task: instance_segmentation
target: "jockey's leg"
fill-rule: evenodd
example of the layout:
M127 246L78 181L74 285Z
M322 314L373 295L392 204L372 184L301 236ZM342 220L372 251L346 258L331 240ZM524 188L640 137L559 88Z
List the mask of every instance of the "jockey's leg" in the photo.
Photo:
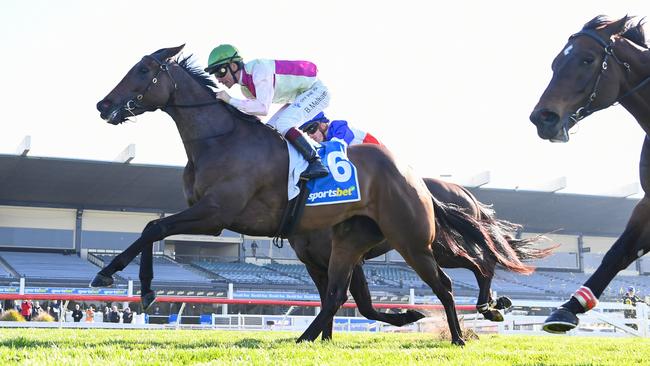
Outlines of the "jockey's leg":
M304 179L309 179L323 177L327 175L328 171L322 163L313 145L309 142L304 134L297 129L298 126L314 117L328 106L330 98L327 88L319 81L313 84L311 88L296 97L294 102L281 108L268 122L268 124L274 126L296 149L309 163L308 168L300 175Z
M305 171L301 174L301 178L309 180L309 179L327 176L329 172L322 162L315 148L309 143L304 135L295 127L291 127L285 135L285 137L307 161L309 164Z

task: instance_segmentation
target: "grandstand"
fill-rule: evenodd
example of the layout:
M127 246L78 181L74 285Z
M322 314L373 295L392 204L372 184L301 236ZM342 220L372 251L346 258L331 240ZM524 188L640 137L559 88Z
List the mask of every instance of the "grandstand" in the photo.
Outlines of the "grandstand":
M182 210L185 206L181 185L182 167L140 165L79 160L0 155L0 286L15 286L23 277L27 286L55 288L84 287L99 269L133 241L148 222ZM564 299L574 291L600 263L604 254L624 228L626 220L636 203L636 199L469 187L482 202L493 204L498 217L525 225L522 237L552 232L549 237L561 246L553 256L534 263L540 269L529 277L498 270L491 286L500 294L523 299ZM154 244L154 286L163 293L224 294L230 283L239 291L269 291L306 297L318 294L306 270L286 243L283 248L274 247L269 238L245 236L225 230L218 236L177 235ZM418 295L432 295L430 291L396 252L366 262L364 270L374 297L403 299L413 288ZM650 287L650 266L642 260L634 263L611 283L603 298L619 298L620 289L633 284L643 295ZM471 303L478 293L478 286L472 273L463 269L448 269L456 294ZM125 288L129 280L138 281L139 258L116 277L116 286Z

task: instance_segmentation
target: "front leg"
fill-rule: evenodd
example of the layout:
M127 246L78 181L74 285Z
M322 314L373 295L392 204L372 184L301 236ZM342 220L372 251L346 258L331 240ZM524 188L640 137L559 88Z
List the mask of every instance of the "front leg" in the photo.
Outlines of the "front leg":
M580 289L575 292L571 298L552 313L545 321L543 328L546 332L557 333L564 333L578 326L579 320L576 314L585 313L597 305L598 299L615 276L622 270L626 268L634 261L650 251L650 228L647 224L650 220L650 198L646 195L636 206L624 232L616 241L605 255L601 264Z
M152 262L149 257L153 242L161 240L170 235L183 234L202 234L207 235L219 233L227 223L231 221L234 216L229 210L224 209L230 207L219 203L216 196L207 195L195 205L177 214L161 219L153 220L147 224L140 237L125 250L113 259L106 267L102 269L91 283L91 287L102 287L113 284L112 275L116 272L122 270L141 252L148 251L143 256L143 261L140 276L141 283L145 285L142 289L142 297L152 304L151 294L152 290L146 287L151 281L153 277Z

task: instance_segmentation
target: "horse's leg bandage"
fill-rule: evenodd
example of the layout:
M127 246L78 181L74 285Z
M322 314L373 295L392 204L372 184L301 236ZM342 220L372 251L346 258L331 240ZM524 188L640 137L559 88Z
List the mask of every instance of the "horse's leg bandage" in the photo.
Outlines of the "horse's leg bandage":
M582 286L572 295L583 307L587 312L597 306L598 300L591 291L588 287Z

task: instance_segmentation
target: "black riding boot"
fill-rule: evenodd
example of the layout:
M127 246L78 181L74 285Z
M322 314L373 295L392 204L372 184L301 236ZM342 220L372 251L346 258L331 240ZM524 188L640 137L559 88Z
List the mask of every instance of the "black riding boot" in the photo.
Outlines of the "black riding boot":
M307 161L309 165L305 171L301 174L301 178L306 180L327 176L329 172L322 162L314 147L308 142L304 135L295 128L291 128L286 132L285 137Z

